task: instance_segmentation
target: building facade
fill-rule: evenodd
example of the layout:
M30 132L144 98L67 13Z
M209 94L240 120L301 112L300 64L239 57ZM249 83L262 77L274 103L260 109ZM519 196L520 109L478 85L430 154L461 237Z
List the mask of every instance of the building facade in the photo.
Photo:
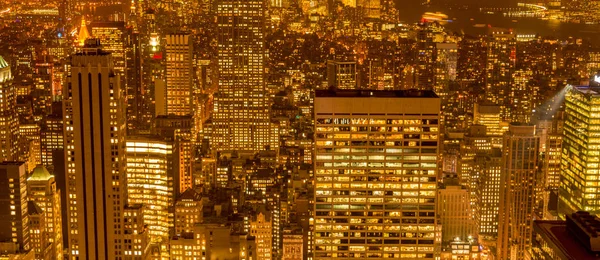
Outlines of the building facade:
M112 55L101 49L99 41L95 39L86 40L81 52L72 55L70 60L71 70L64 95L65 148L67 179L67 204L69 216L69 251L71 259L115 259L123 254L121 231L123 220L123 208L126 202L125 159L125 134L126 128L124 110L124 98L118 74L114 72Z
M270 143L270 130L269 107L265 79L265 64L266 60L265 39L265 1L259 0L246 1L228 0L218 0L216 6L218 33L217 37L218 45L219 90L215 97L213 118L212 141L213 147L220 151L226 150L255 151L263 150Z
M439 112L440 100L432 91L380 91L328 90L316 92L315 105L315 181L314 238L314 257L318 259L341 259L374 257L385 258L407 258L436 259L436 199L438 168Z

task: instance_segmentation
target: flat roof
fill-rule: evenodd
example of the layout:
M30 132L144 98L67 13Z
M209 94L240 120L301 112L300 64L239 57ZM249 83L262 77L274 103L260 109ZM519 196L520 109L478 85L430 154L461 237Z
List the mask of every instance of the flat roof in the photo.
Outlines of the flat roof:
M574 90L575 89L582 94L593 95L600 95L600 88L596 87L586 86L572 86Z
M567 258L563 259L582 260L599 260L600 256L597 256L591 252L590 252L576 239L567 231L566 222L564 221L534 221L534 226L543 234L547 241L556 246L554 249L559 249L561 254Z
M353 90L331 89L326 90L315 90L315 97L337 97L352 98L357 97L372 98L439 98L434 91L430 90L419 90L415 89L403 90Z

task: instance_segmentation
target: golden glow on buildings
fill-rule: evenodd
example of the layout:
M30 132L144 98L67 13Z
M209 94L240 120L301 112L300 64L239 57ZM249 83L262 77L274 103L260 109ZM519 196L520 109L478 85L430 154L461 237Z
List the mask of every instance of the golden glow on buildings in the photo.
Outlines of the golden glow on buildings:
M497 259L519 259L530 250L532 242L532 229L535 216L534 208L536 204L536 199L542 195L536 192L539 171L538 161L540 138L535 126L531 125L511 124L508 132L504 134L502 153L502 171L501 178L499 214Z
M569 214L579 210L587 211L593 214L600 213L600 180L598 179L600 158L600 116L600 94L596 88L580 87L572 87L567 91L565 105L565 116L562 149L560 186L559 191L559 213L564 214Z
M266 260L272 259L272 246L273 234L272 219L268 218L261 212L257 215L255 220L250 221L250 235L255 236L256 245L257 259Z
M265 40L265 1L251 0L242 2L233 0L224 0L217 3L218 48L219 90L214 100L212 144L218 151L229 150L252 151L264 150L266 146L271 144L271 139L268 98L265 83L265 64L266 59Z
M126 120L125 115L124 89L121 88L119 76L114 73L112 56L100 48L99 42L95 39L88 39L81 51L71 56L70 62L71 68L63 98L63 112L65 127L65 164L67 188L67 200L65 205L68 210L68 234L70 259L77 259L82 256L98 259L115 259L123 255L122 238L123 208L126 202L125 141Z
M16 109L17 97L16 88L12 81L11 67L0 55L0 157L1 161L9 161L18 160L18 137L19 123Z
M47 234L51 249L52 259L63 259L63 244L62 217L60 191L57 189L55 179L44 166L38 165L33 171L31 175L27 180L28 198L33 201L44 211L45 223L42 227Z
M192 113L192 89L193 71L192 62L193 58L192 53L192 39L190 34L169 34L166 38L166 76L165 101L166 105L164 114L169 115L173 114L178 116L189 115Z
M83 47L86 39L90 38L90 33L88 32L87 25L86 21L84 16L82 16L80 25L79 30L77 41L79 47Z
M173 168L170 161L173 161L172 150L172 146L170 142L147 138L128 138L126 145L126 153L128 204L140 204L144 205L143 224L147 225L149 238L152 242L168 241L169 229L172 225L173 214L169 212L169 208L173 203Z
M314 230L314 255L315 259L354 258L409 258L436 259L436 211L435 207L437 186L439 126L438 122L440 102L433 92L387 91L318 91L315 100L315 207Z

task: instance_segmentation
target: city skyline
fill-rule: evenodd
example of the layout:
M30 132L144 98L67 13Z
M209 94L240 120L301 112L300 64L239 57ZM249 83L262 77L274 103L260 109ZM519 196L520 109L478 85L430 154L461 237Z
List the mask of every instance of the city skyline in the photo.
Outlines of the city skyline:
M0 0L0 260L110 259L129 260L299 260L388 258L445 260L597 259L600 252L600 70L600 2L589 0L502 1L397 0L173 0L38 0L24 1Z

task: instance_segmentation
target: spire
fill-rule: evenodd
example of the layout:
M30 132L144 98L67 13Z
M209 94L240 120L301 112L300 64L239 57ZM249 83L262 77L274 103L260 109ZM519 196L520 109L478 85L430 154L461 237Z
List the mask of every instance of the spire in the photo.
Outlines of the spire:
M90 36L89 32L88 32L86 23L85 18L86 17L82 16L80 29L79 30L78 40L79 46L83 46L85 42L85 40L89 38Z

